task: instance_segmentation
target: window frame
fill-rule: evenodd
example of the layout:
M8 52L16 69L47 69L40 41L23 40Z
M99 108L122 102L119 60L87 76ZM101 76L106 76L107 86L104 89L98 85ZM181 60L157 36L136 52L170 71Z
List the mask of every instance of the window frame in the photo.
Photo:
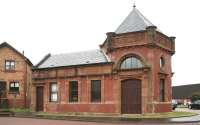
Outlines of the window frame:
M119 66L119 69L123 70L132 69L138 69L144 67L144 65L142 61L138 58L134 56L128 56L122 60ZM129 63L130 66L126 66L129 65L126 63ZM125 66L123 66L124 64Z
M163 56L161 56L159 61L159 65L161 69L165 66L165 60Z
M165 79L160 79L159 86L159 98L160 102L165 102Z
M5 71L15 71L15 68L16 64L15 60L5 60ZM12 62L14 65L12 67ZM6 64L9 63L8 65Z
M75 103L79 102L79 89L78 91L79 88L78 81L69 81L69 102L71 103ZM74 85L75 84L77 85Z
M97 102L101 102L102 97L101 93L102 94L101 90L102 92L102 87L101 80L91 80L91 102L95 102L93 103ZM97 88L92 88L95 87L94 84L99 84L101 85L97 87L100 87L96 89ZM98 91L95 91L96 90Z
M51 82L49 86L49 102L58 102L58 86L57 82ZM55 94L56 94L57 98L56 100L53 100L52 95ZM56 90L54 91L52 90L52 86L55 85L56 85Z
M11 93L19 93L20 90L20 84L19 81L11 81L9 82L9 92L11 92ZM12 87L11 84L14 84L14 86ZM18 86L16 87L16 84L18 84ZM16 89L17 88L17 89Z

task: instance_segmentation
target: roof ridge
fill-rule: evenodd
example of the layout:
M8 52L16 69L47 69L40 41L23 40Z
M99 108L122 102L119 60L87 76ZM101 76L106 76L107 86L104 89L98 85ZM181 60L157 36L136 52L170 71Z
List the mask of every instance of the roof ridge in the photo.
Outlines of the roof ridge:
M62 54L58 54L45 57L39 64L37 68L42 68L57 67L66 66L79 65L88 64L105 63L109 63L108 59L106 57L102 51L101 49L97 49L93 50L90 50L82 52L77 52Z
M176 87L189 86L196 85L200 85L200 83L194 83L192 84L186 84L173 86L171 87Z
M72 54L76 54L86 52L90 52L99 50L100 52L100 49L93 49L89 50L77 51L64 53L52 54L50 55L54 56L61 55Z
M152 23L152 22L143 15L138 9L134 8L138 13L137 14L142 18L144 23L149 26L156 26ZM150 24L151 25L149 25L149 24Z

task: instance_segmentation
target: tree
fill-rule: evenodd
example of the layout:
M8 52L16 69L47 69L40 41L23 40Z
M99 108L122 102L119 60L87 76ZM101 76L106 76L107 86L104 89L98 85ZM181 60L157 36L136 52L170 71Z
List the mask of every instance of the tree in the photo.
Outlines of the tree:
M191 98L190 96L191 102L197 101L195 100L200 100L200 92L195 92L197 93L192 93Z

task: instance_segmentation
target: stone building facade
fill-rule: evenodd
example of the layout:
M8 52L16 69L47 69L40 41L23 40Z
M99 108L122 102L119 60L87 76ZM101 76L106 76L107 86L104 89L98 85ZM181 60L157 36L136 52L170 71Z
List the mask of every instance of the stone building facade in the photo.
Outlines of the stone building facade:
M4 42L5 43L0 44L0 108L7 108L7 107L11 108L15 107L22 108L29 107L30 105L30 87L32 83L32 63L22 54L10 45L8 43Z
M175 37L169 37L161 32L160 30L147 19L134 7L132 11L115 32L109 32L106 39L100 47L100 49L91 51L75 53L53 55L49 54L33 69L33 85L31 88L31 108L36 111L55 112L85 112L102 113L125 114L138 114L164 112L171 112L171 97L172 99L171 84L172 71L171 66L171 57L175 52Z
M175 52L175 37L169 37L163 33L145 17L134 7L131 12L117 29L115 32L108 32L106 40L101 44L98 50L64 54L47 54L34 68L30 60L7 43L0 44L0 108L2 108L4 102L9 107L29 107L34 111L57 112L81 112L100 113L123 114L141 114L150 113L171 112L171 97L172 99L171 82L172 73L171 64L171 57Z

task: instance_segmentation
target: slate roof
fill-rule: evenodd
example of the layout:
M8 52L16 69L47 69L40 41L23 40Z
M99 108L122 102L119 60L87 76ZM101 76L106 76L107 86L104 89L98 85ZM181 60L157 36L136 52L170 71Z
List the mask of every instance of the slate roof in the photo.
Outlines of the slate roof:
M104 53L100 50L93 50L89 51L79 52L63 54L50 55L50 54L45 57L36 67L39 68L50 68L54 67L69 66L78 65L89 64L104 63L109 62L109 60Z
M141 31L146 30L146 27L152 26L156 26L152 24L146 17L141 14L139 10L134 7L132 11L130 13L122 23L117 29L115 32L117 34L132 32Z
M186 99L190 98L193 93L198 93L196 92L200 93L200 84L190 84L192 85L188 85L174 86L172 88L172 95L173 99Z

